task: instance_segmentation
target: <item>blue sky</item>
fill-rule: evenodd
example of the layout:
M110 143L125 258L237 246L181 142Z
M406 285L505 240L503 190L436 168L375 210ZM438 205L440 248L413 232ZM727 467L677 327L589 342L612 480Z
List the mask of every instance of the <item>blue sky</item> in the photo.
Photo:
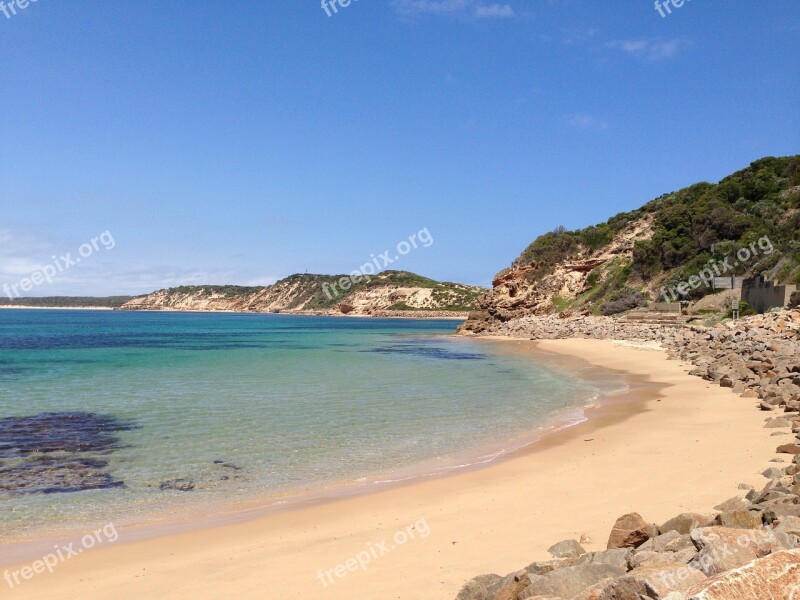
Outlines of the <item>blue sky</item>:
M176 284L212 283L265 284L295 272L347 273L426 227L435 243L412 251L391 266L436 278L485 285L538 235L563 224L569 228L590 225L695 181L715 181L762 156L800 153L800 4L794 1L689 1L662 18L651 0L507 0L356 0L329 17L317 0L281 2L62 2L38 0L6 18L0 11L0 207L0 283L14 283L108 230L114 238L113 250L103 246L29 295L141 293Z

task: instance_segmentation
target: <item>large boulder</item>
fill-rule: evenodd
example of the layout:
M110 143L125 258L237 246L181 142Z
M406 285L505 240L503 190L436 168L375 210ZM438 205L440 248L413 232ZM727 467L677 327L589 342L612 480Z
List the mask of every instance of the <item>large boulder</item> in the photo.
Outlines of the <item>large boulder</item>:
M773 552L791 548L792 544L788 536L783 533L777 533L769 529L761 529L745 530L714 526L696 529L690 534L699 551L698 557L692 561L692 565L710 576L716 575L728 570L740 567L757 558L765 556Z
M715 510L726 512L741 510L747 510L750 506L750 502L738 496L735 496L714 507Z
M755 560L739 568L717 575L690 589L688 593L690 600L754 600L771 599L796 600L800 599L800 550L779 551L766 557Z
M789 443L791 444L786 444L779 446L776 450L777 453L796 455L800 454L800 444L794 443Z
M559 569L542 576L531 576L531 583L520 596L520 600L539 596L553 596L565 598L571 598L605 579L620 577L626 573L626 568L621 568L608 563L587 561L585 563Z
M691 550L684 550L679 553L669 552L661 552L650 550L639 551L633 555L630 562L630 566L635 569L644 566L665 565L669 565L677 563L687 564L696 556L697 552L693 547Z
M675 552L690 548L695 549L694 543L688 534L679 534L675 529L666 531L666 532L649 540L640 546L637 550L639 552L646 550L658 552Z
M745 529L755 529L761 526L762 522L762 518L759 513L743 510L729 511L720 513L716 519L715 523L723 527Z
M619 549L613 549L585 554L576 561L576 564L585 564L606 565L622 573L626 572L629 568L630 559L632 551L627 548L621 548Z
M647 565L634 569L619 581L630 585L636 582L646 589L645 596L651 598L661 598L672 592L684 592L706 579L705 574L689 565L677 563L671 564Z
M630 513L618 518L612 529L607 546L608 549L621 548L635 548L641 545L653 536L657 534L653 525L649 524L637 513Z
M495 583L489 587L490 596L491 600L517 600L521 592L531 584L531 577L528 572L523 569L515 573L510 574L501 580Z
M688 534L693 530L699 527L705 527L711 524L714 518L710 516L693 513L683 513L666 522L660 527L660 531L664 534L670 531L675 531L681 534Z
M578 559L567 558L569 559L554 559L546 561L537 561L528 565L525 569L530 575L544 575L557 569L563 568L568 566L572 566L578 563Z
M455 600L491 600L489 588L494 584L502 580L501 576L493 574L489 574L476 577L464 584Z

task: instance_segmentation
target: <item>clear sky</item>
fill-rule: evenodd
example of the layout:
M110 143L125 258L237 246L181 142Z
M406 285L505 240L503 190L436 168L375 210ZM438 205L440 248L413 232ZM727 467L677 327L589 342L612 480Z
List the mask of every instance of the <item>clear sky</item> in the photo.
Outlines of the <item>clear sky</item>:
M795 0L689 0L662 17L651 0L394 0L356 0L328 16L317 0L112 2L39 0L0 15L0 283L14 283L71 252L107 231L113 239L113 250L98 242L83 260L34 288L29 295L139 293L177 284L266 284L295 272L347 273L426 227L434 243L414 249L391 266L440 279L486 285L538 235L561 225L574 228L593 224L687 184L717 180L763 156L800 153L800 4Z

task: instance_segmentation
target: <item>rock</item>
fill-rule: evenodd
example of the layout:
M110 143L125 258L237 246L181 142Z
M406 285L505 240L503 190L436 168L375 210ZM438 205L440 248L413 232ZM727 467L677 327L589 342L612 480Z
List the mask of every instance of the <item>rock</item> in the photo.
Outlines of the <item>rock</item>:
M636 581L627 581L619 578L619 580L605 581L598 584L578 595L572 600L639 600L646 597L646 589L643 583Z
M674 530L670 530L648 541L642 548L646 545L652 543L652 549L658 552L674 552L688 548L694 549L694 545L689 534L681 534Z
M672 592L684 592L696 585L706 580L706 575L700 571L688 565L680 564L662 565L650 565L634 569L619 581L622 582L638 582L645 588L645 597L654 598L660 598Z
M719 514L716 519L716 524L723 527L743 529L756 529L762 525L762 520L760 514L749 511L740 511L727 511Z
M476 579L471 580L464 584L456 597L456 600L491 600L491 597L488 588Z
M455 600L491 600L491 596L489 590L490 587L503 579L501 576L494 574L487 574L476 577L464 584Z
M565 540L553 545L548 549L548 553L557 558L576 558L586 553L586 550L576 540L573 539L569 540Z
M491 600L516 600L520 593L531 584L531 577L524 569L509 575L488 587Z
M670 552L660 552L652 550L640 550L631 557L630 564L631 568L635 569L644 566L674 564L674 553Z
M135 424L118 420L114 417L85 412L45 412L37 415L0 418L0 493L7 492L14 494L45 494L66 493L126 487L124 482L115 478L109 470L109 456L120 447L117 433L133 429ZM12 459L7 464L4 459Z
M691 588L688 593L690 600L749 600L772 599L797 600L800 596L800 550L791 550L778 552L753 561L741 567L711 578Z
M770 524L777 520L778 521L787 516L791 516L800 517L800 506L789 503L782 504L774 504L769 506L763 513L763 520L765 524Z
M683 513L664 523L659 529L663 534L673 530L681 534L688 534L693 530L699 527L705 527L709 525L713 522L714 518L709 516L695 513Z
M800 446L796 443L789 444L785 444L778 447L776 451L778 453L780 453L796 455L800 454Z
M537 596L555 596L565 598L571 598L605 579L620 577L626 573L626 569L620 569L608 564L587 562L587 563L559 569L542 576L532 576L531 585L526 588L519 598L529 598Z
M713 526L715 527L699 528L690 533L692 538L700 552L692 565L710 576L745 565L752 560L762 557L772 552L789 548L791 543L785 534L777 534L769 529L745 530Z
M581 534L580 539L579 541L581 545L586 544L588 544L587 545L592 543L592 539L588 534L585 533Z
M191 491L195 489L195 483L191 480L179 478L179 479L168 480L161 482L159 489L164 490L173 490L185 492Z
M773 417L767 419L765 424L765 428L782 428L791 426L789 420L783 417Z
M727 511L748 510L750 506L750 503L738 496L736 496L714 507L715 510L723 511Z
M800 517L788 515L779 518L774 525L774 531L779 532L783 532L791 535L800 536Z
M639 513L630 513L618 518L613 527L607 545L608 549L629 547L634 548L639 546L652 537L653 531L653 526L645 522Z
M575 563L576 565L595 564L606 565L622 573L626 572L629 568L629 564L632 551L627 548L621 548L619 549L612 549L598 552L588 553L580 557Z
M530 564L524 569L531 575L544 575L553 571L559 568L562 568L568 566L572 566L578 562L574 559L553 559L555 560L539 561Z

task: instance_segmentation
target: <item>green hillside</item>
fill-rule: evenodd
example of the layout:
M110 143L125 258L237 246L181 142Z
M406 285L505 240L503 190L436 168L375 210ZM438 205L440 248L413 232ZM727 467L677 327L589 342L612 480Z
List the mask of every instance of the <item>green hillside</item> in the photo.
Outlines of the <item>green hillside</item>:
M642 292L656 282L658 286L671 286L698 274L711 261L732 265L725 275L749 276L770 272L779 283L800 283L800 156L764 158L714 184L703 182L659 197L636 210L619 214L601 224L573 231L560 228L537 238L514 263L514 268L528 267L525 277L531 282L535 282L575 256L606 248L626 226L648 216L653 216L652 235L635 242L632 260L617 260L598 268L589 275L590 288L577 304L597 308L599 304ZM759 248L748 260L733 260L737 251L746 247ZM690 291L688 299L697 299L712 291L709 287L701 286Z

